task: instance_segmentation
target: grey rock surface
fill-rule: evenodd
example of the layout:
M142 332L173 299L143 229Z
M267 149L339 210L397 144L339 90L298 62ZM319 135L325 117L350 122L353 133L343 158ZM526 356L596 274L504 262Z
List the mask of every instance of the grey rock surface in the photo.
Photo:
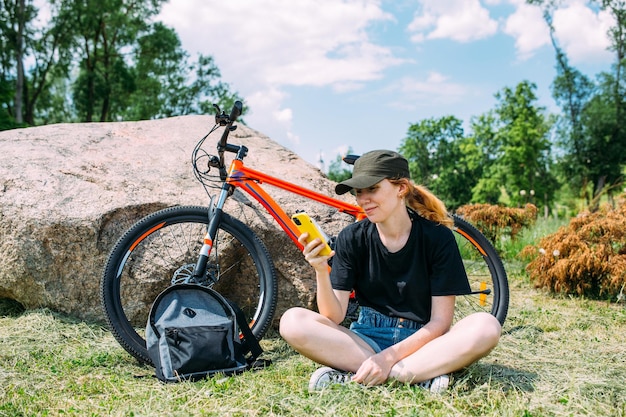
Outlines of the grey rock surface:
M103 123L59 124L0 132L0 298L11 298L30 308L44 307L82 319L100 321L104 318L100 304L100 279L109 252L124 231L143 216L162 208L174 205L208 205L208 195L194 176L191 164L191 153L196 143L214 124L211 116L183 116L153 121ZM314 307L315 281L313 272L297 248L260 205L238 192L227 202L227 212L248 224L261 237L272 255L279 279L279 297L276 319L286 309L295 305ZM321 171L271 139L243 125L230 135L230 143L246 145L250 150L245 164L274 176L334 197L334 183L326 178ZM273 187L266 189L289 214L303 208L317 218L329 235L335 235L353 219L327 206L304 199ZM208 138L205 149L213 154L221 132ZM351 202L351 196L342 198Z

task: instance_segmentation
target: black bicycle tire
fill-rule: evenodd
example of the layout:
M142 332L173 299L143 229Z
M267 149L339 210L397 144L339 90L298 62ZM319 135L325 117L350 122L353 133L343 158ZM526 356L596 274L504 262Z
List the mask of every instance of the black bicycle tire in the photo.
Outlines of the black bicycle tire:
M110 254L101 278L101 302L108 325L115 338L126 351L141 362L151 364L147 351L145 339L138 333L125 312L121 294L120 283L127 264L137 250L144 242L148 243L153 235L168 226L192 224L205 225L209 222L208 208L197 206L177 206L164 209L146 216L133 225L117 242ZM226 232L239 242L250 255L252 267L256 268L259 282L259 298L255 312L256 318L251 327L253 334L260 340L272 323L277 301L277 280L273 262L265 245L251 229L240 221L223 212L217 239ZM158 292L166 288L169 283L164 283ZM219 240L214 243L214 249L220 245ZM201 241L204 235L193 237ZM195 263L197 252L192 254ZM183 246L177 241L175 246Z
M485 310L497 318L499 322L503 325L507 316L509 304L509 288L507 274L501 259L492 243L475 227L471 224L457 215L453 215L456 235L461 238L460 242L467 242L468 245L476 249L483 262L487 265L491 281L491 285L486 283L487 288L492 291L489 295L491 301ZM471 295L469 296L457 296L457 306L456 310L465 311L458 308L459 304L464 302L477 308L474 311L480 311L481 308L475 300L469 299L477 295ZM466 271L470 277L470 283L472 283L471 276L472 272L466 265ZM480 288L472 288L475 291ZM489 278L482 278L485 281Z

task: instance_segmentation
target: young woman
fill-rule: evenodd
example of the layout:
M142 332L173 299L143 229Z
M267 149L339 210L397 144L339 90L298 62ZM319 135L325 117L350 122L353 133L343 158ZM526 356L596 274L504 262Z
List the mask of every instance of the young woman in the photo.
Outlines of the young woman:
M281 316L280 334L296 351L318 363L325 365L312 375L308 389L315 390L333 383L354 382L369 386L381 384L391 379L406 383L417 384L434 392L445 390L449 382L448 374L465 367L488 354L498 343L502 328L496 318L487 313L476 313L464 318L451 327L456 295L466 294L471 291L451 227L453 222L447 214L444 204L424 187L416 186L410 179L408 161L395 151L377 150L362 155L355 163L352 178L336 185L337 195L355 190L357 203L366 213L367 219L348 226L338 234L335 251L326 257L318 254L323 247L319 239L306 244L306 233L300 237L305 258L315 270L317 283L317 303L319 313L299 307L290 309ZM345 319L350 293L354 289L361 308L358 320L348 329L339 324ZM329 273L328 260L332 256L332 268Z

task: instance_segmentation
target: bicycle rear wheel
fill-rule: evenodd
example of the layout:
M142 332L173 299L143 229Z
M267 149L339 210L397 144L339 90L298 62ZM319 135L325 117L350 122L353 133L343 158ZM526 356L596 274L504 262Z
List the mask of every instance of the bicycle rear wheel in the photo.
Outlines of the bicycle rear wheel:
M484 235L469 223L454 214L455 238L460 251L472 291L470 295L456 296L455 317L455 322L468 315L475 312L487 312L494 315L503 325L507 315L509 302L509 291L507 275L501 260L493 246Z
M183 282L192 276L209 221L208 207L180 206L165 209L150 215L139 221L121 237L110 254L101 281L101 296L104 312L113 335L126 351L142 362L150 363L143 334L152 302L161 291L176 282ZM207 267L207 281L200 284L209 286L239 305L246 316L254 335L260 339L271 323L275 310L277 298L277 281L273 264L268 251L259 238L245 225L224 212Z

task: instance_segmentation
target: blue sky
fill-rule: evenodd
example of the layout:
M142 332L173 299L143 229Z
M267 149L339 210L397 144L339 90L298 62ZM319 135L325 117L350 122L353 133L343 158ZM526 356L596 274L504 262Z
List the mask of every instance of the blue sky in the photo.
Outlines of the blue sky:
M550 95L550 85L555 75L554 51L540 9L521 0L242 0L235 1L195 0L169 0L158 19L178 31L184 48L193 56L199 53L212 55L222 74L222 79L241 95L252 111L245 117L248 125L290 149L312 164L318 165L321 156L326 166L350 146L356 154L380 148L397 150L410 125L424 119L453 115L465 122L493 108L496 102L494 94L505 87L514 87L525 79L537 84L538 104L553 112L558 111ZM614 56L605 49L609 45L606 33L613 21L609 15L595 10L584 0L564 0L554 15L555 36L573 65L590 77L609 69Z

